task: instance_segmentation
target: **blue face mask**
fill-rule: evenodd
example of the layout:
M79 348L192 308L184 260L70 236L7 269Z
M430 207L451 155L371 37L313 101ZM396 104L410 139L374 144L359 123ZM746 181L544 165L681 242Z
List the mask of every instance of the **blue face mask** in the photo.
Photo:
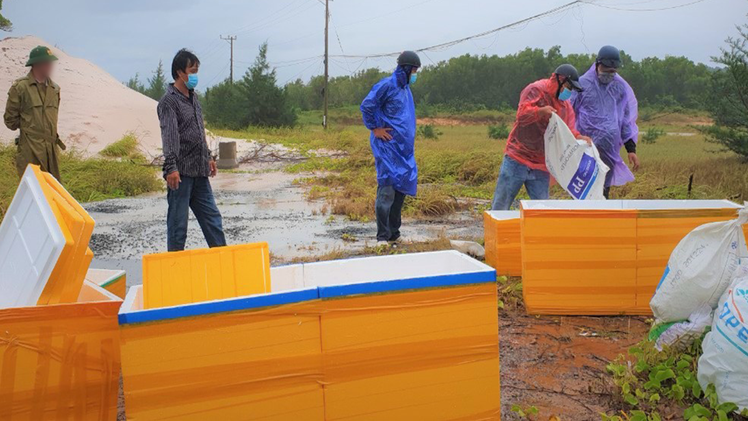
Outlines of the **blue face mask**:
M195 89L195 88L198 84L198 76L195 72L194 74L190 74L189 73L187 82L185 84L188 89L191 90Z
M572 91L565 88L563 88L563 89L559 94L558 98L562 101L566 101L570 99L572 95Z
M413 73L410 75L409 84L413 84L416 83L417 79L417 73Z

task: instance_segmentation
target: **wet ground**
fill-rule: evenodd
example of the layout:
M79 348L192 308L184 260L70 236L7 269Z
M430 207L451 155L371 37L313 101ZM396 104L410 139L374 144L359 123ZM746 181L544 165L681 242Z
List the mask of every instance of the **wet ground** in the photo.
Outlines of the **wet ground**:
M643 318L629 317L537 317L527 315L520 303L500 311L500 341L502 420L520 420L511 410L512 405L535 406L540 412L534 420L545 420L555 416L564 421L600 420L600 412L614 413L620 406L605 368L608 363L644 337L649 327ZM244 164L239 172L221 172L212 182L217 201L224 218L225 233L230 244L263 241L269 242L274 264L326 254L339 249L358 250L374 244L375 222L353 222L341 217L329 218L324 201L306 201L304 189L294 184L294 179L309 176L313 174L291 175L282 171L283 167L297 157L276 145L271 148L264 147L260 153L288 157L282 161L273 160ZM166 251L165 225L166 203L165 192L133 198L110 200L84 205L98 224L91 245L96 257L92 267L126 269L129 286L141 283L141 255ZM482 220L474 215L465 213L438 220L404 220L404 235L416 242L445 237L456 239L482 238ZM196 221L190 217L187 249L204 247L205 243ZM241 144L240 155L253 154L258 146ZM121 400L119 419L124 420L124 404Z
M218 206L222 213L225 236L229 245L264 241L269 243L273 264L322 255L341 249L356 251L375 244L376 222L357 222L329 215L325 201L309 201L305 196L305 189L294 184L294 179L312 176L314 174L290 174L282 171L289 161L300 158L278 145L264 146L254 143L241 145L239 156L253 155L261 146L260 157L271 155L268 159L243 164L237 171L220 172L211 182ZM83 205L96 222L96 229L91 241L91 247L96 257L91 267L110 269L126 269L129 286L142 283L141 255L166 251L166 191L132 198L114 199ZM426 241L444 236L454 239L471 239L482 238L482 219L475 214L463 213L441 219L423 220L403 220L403 235L410 241ZM195 217L190 213L186 249L207 247Z
M600 413L614 414L622 407L607 371L606 365L644 338L649 327L643 317L538 317L527 315L523 308L500 310L500 345L502 421L521 420L510 408L515 404L524 408L535 406L540 410L534 420L549 420L553 415L564 421L597 421L601 419Z

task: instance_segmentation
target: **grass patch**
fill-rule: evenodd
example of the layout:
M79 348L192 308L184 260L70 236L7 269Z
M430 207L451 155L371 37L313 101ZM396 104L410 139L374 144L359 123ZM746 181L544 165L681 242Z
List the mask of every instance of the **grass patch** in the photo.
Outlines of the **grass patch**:
M698 112L659 111L650 113L649 120L641 123L642 137L650 130L657 130L659 135L655 143L640 142L638 152L642 165L636 176L638 180L623 187L613 187L612 197L618 199L727 199L738 201L748 198L748 172L744 172L746 162L734 154L720 151L718 146L707 142L694 126L703 123L706 117ZM440 133L437 139L416 139L416 158L419 170L419 192L417 197L405 200L404 215L414 217L439 217L471 207L471 200L491 200L507 140L490 138L489 125L500 124L512 116L508 111L479 110L474 112L450 115L436 112L429 122ZM374 202L376 191L376 175L369 143L369 132L359 121L358 109L350 108L330 111L340 121L352 121L351 125L334 124L325 132L319 124L279 129L252 128L242 131L214 130L217 135L266 141L297 149L309 159L288 167L287 171L294 173L314 173L298 182L311 188L310 198L324 198L330 203L332 214L345 216L353 220L370 220L374 218ZM551 198L568 199L568 195L558 185L551 187ZM342 151L345 155L334 159L316 153L320 149ZM299 121L312 121L313 112L307 112ZM526 191L521 189L518 199L527 199ZM621 156L625 161L628 155L622 149Z
M125 161L96 158L85 158L77 151L68 151L61 154L60 159L61 175L64 187L80 202L88 202L114 198L132 196L161 189L162 183L157 176L158 169L147 165L143 162ZM15 166L16 146L4 145L0 147L0 219L2 219L14 195L19 182Z
M144 157L142 155L138 150L138 138L132 133L127 133L123 138L106 146L106 147L98 153L104 157L113 158L128 158L138 160Z

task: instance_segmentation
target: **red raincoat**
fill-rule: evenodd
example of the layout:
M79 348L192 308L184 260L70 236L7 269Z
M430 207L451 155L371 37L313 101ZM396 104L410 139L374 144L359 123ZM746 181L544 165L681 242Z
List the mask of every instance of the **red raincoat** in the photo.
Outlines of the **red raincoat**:
M539 107L552 106L578 139L580 135L576 128L574 111L569 101L562 101L557 98L558 83L554 74L551 78L537 81L527 86L521 93L516 120L508 139L505 154L532 169L548 171L545 164L544 136L550 117L541 117L538 113Z

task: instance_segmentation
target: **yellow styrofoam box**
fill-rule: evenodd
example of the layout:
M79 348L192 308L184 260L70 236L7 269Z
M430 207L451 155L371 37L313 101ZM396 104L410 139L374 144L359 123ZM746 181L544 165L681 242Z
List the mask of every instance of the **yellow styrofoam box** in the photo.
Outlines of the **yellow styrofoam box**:
M154 308L258 294L270 291L269 244L259 243L147 255L143 256L143 290L144 308Z
M0 360L2 364L0 371L0 419L18 421L54 421L58 420L95 421L117 420L117 402L120 372L120 353L117 314L122 300L93 284L84 283L76 303L4 309L0 310Z
M726 208L716 209L694 209L686 212L660 209L642 209L638 210L637 227L637 306L649 315L649 303L652 298L673 250L683 237L699 226L707 223L731 220L737 217L736 209Z
M93 256L86 256L90 251L88 245L96 223L83 208L62 186L51 174L41 171L38 166L33 166L34 173L39 179L47 199L58 206L63 220L70 231L74 242L73 248L66 254L61 255L39 300L38 304L52 304L76 301L85 277L85 272Z
M79 294L83 279L75 279L78 269L76 265L81 259L86 249L81 250L80 245L82 241L86 241L85 248L89 244L83 237L87 227L87 223L83 216L69 204L67 200L63 197L49 185L43 172L35 165L29 165L38 180L45 197L53 210L58 223L69 240L63 251L60 255L38 301L38 305L54 304L68 302L74 302Z
M126 272L122 270L113 270L89 268L85 276L87 281L91 282L103 288L117 296L124 299L126 294Z
M356 420L498 420L500 416L497 294L494 269L454 251L447 251L291 265L272 269L273 293L152 309L143 308L142 286L131 287L120 313L123 378L128 417L142 421L168 419L197 420L247 418L278 421L351 419Z
M264 296L247 297L142 311L142 288L134 285L130 290L120 315L122 346L122 364L127 418L141 421L171 419L190 420L224 420L257 419L277 421L324 420L319 312L314 303L296 303L283 306L267 307L262 301ZM153 320L139 321L132 316L154 316Z
M500 420L498 323L496 286L492 282L478 285L358 297L324 301L321 321L323 354L325 363L325 394L326 420L372 421L377 420Z
M521 215L523 270L523 293L528 311L532 314L567 314L580 315L651 314L649 302L661 277L671 252L683 236L701 224L736 218L739 206L729 201L610 200L606 201L523 201Z
M497 275L522 276L521 240L520 231L520 211L486 211L484 214L484 234L485 256L486 263L496 269Z

